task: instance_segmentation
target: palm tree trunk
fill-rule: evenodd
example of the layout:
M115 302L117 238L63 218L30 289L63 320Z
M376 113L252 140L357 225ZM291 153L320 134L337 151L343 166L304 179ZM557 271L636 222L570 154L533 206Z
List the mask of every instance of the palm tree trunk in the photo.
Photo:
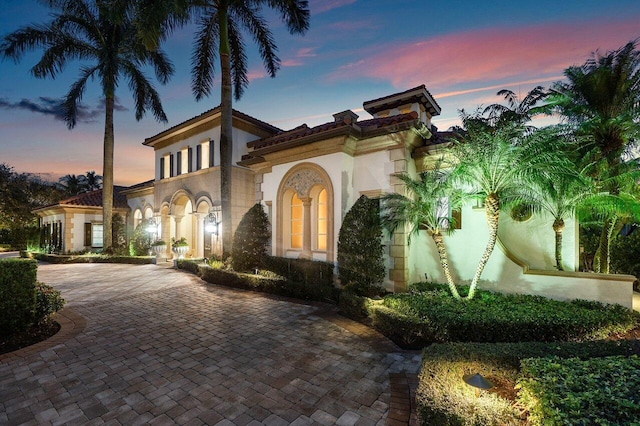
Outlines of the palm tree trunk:
M610 245L616 225L617 218L614 216L605 220L601 234L599 244L594 261L594 269L596 273L601 273L608 274L610 270Z
M104 250L110 250L112 246L112 226L113 204L113 186L114 146L114 125L113 121L114 101L114 96L106 93L105 106L106 111L105 122L105 127L103 147L103 187L102 194L103 216L103 246Z
M564 268L562 258L562 243L563 231L565 227L565 224L562 218L556 218L553 224L553 229L555 233L555 250L556 268L561 271L565 269Z
M223 258L227 257L231 254L232 236L232 217L231 204L232 182L232 101L231 72L229 53L230 52L228 36L228 17L224 8L219 8L220 44L221 86L221 123L220 146L221 202L222 224L222 246Z
M478 282L487 263L493 251L497 239L499 215L499 199L496 193L490 193L485 200L485 212L488 225L489 237L485 250L480 260L474 276L471 283L467 300L471 300L474 296Z
M441 265L443 269L450 291L452 295L456 300L460 300L461 298L452 278L448 262L448 258L446 248L442 234L438 233L432 233L431 235L434 242L437 248Z

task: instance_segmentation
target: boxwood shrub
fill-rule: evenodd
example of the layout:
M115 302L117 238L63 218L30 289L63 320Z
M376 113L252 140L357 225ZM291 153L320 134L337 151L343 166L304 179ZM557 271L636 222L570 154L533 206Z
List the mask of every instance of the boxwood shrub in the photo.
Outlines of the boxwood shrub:
M495 344L479 343L458 343L434 344L424 349L416 400L418 415L422 425L501 425L526 424L524 402L516 401L516 394L508 395L498 392L498 388L513 388L518 381L521 360L551 356L557 358L587 359L608 356L628 356L638 349L636 341L592 341L583 343L571 342L554 343L547 342L499 343ZM480 373L498 386L494 389L476 394L475 390L464 383L462 377L466 374ZM543 424L566 424L552 422ZM583 424L596 424L593 422L584 422ZM522 386L531 386L527 383Z
M640 421L640 374L640 358L635 355L630 357L618 356L583 360L578 358L561 359L557 357L523 359L522 364L522 375L517 386L520 390L519 400L529 411L529 421L535 425L582 425L587 424L610 425L637 425Z
M242 273L231 270L213 267L189 260L182 259L177 261L177 267L195 273L207 282L231 287L257 291L308 300L335 302L338 296L338 291L334 286L323 283L315 283L309 279L301 282L291 280L272 271L260 270L258 274Z
M605 305L600 303L580 300L568 302L556 301L539 296L502 294L479 290L475 299L468 301L457 301L448 294L446 288L434 286L432 290L390 295L384 298L383 304L371 306L369 314L374 318L374 324L382 331L406 328L415 344L423 346L433 342L447 342L451 341L472 342L565 341L591 340L603 338L615 333L624 333L638 324L640 315L619 305ZM399 335L390 337L400 344Z
M66 301L61 296L61 292L48 285L40 282L36 282L36 305L34 322L38 323L45 320L55 313L62 309Z
M36 274L37 264L35 260L27 259L0 259L0 334L9 334L24 329L33 323L35 318L36 302Z

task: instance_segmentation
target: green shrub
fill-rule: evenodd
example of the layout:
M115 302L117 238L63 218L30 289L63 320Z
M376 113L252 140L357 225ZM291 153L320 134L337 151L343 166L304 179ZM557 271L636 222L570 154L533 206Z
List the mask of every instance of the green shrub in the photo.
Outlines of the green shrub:
M383 259L382 230L381 226L378 200L372 200L363 195L356 202L346 214L339 233L337 258L339 279L346 289L362 296L374 296L384 293L381 284L385 275L385 268Z
M267 256L265 264L263 268L283 277L290 281L301 283L307 286L324 286L333 287L333 274L334 266L332 263L305 259L294 259L281 257Z
M27 259L0 259L0 334L9 334L26 328L33 323L36 307L36 276L37 264L35 260Z
M271 234L269 220L261 204L257 203L243 216L235 232L232 248L233 265L235 270L240 271L251 271L256 268L261 268L265 265Z
M259 271L259 274L242 273L228 269L212 267L208 265L198 264L191 260L186 260L182 259L177 261L177 267L195 273L207 282L235 288L251 290L308 300L327 301L333 301L337 300L337 290L335 287L315 284L308 284L289 280L282 276L270 271Z
M370 299L367 298L348 291L342 291L339 296L338 305L341 314L352 319L360 321L366 319L369 315L368 306Z
M43 321L63 308L65 301L61 296L60 291L59 291L48 285L37 281L35 289L36 289L36 299L35 320L36 324Z
M129 244L129 254L132 256L144 256L149 255L152 243L154 242L154 235L145 229L152 223L154 219L143 219L136 227L131 237Z
M596 341L583 343L569 342L556 343L544 342L500 343L495 344L479 343L460 343L434 344L424 349L418 388L416 394L417 411L422 425L502 425L525 424L522 413L513 399L509 400L491 390L476 395L475 390L464 383L462 377L466 374L480 373L494 383L504 387L515 386L520 374L520 364L523 359L553 356L562 358L577 357L581 359L617 355L628 355L637 349L634 342L624 341Z
M479 291L475 299L461 303L449 297L446 287L442 286L437 290L385 296L383 306L414 321L424 321L430 332L422 335L432 338L431 342L448 342L452 341L471 342L563 341L572 340L591 340L603 338L616 333L623 333L636 326L640 318L639 314L619 305L605 305L595 302L583 301L561 302L538 296L501 294L484 291ZM383 323L389 316L383 313L384 319L377 322L381 328L391 328L391 326Z
M533 425L583 425L587 424L610 425L638 425L640 421L640 374L640 359L635 355L631 357L619 356L581 360L577 358L562 359L558 358L536 358L522 360L522 378L517 382L520 390L519 400L530 411L529 420Z
M634 275L636 278L634 285L635 290L640 290L639 286L640 278L640 229L638 229L626 236L619 236L613 240L611 247L611 268L613 273L617 273Z
M134 264L151 264L155 261L155 257L151 256L111 256L99 254L90 254L92 253L77 255L63 255L40 253L30 253L34 258L40 261L57 264L84 263L111 263Z

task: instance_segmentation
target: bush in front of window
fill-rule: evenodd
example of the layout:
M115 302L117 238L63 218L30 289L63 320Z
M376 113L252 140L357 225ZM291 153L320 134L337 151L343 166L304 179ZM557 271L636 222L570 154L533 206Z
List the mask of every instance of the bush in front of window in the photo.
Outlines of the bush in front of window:
M148 226L149 226L153 219L143 219L136 227L131 238L129 245L129 254L132 256L144 256L149 255L150 249L155 237L156 236L146 230Z
M235 232L232 249L233 268L237 271L251 271L264 266L271 235L269 220L261 204L257 203L243 216Z
M363 195L359 198L346 215L343 222L339 233L337 258L339 279L346 290L351 291L361 296L375 296L384 292L381 285L385 275L385 268L383 260L382 229L379 214L379 200L373 200Z

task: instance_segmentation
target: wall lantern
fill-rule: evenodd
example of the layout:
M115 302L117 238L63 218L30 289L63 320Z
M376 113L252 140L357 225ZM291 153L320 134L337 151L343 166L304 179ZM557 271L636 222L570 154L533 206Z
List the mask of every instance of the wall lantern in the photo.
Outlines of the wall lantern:
M205 222L205 230L209 233L214 235L218 235L219 231L219 227L221 222L221 216L220 211L215 210L210 212L207 216Z
M151 234L156 234L158 230L158 225L155 217L147 219L149 220L145 228L145 231Z
M478 373L475 374L468 374L463 376L463 381L468 385L475 388L476 396L480 396L479 395L480 390L487 390L493 388L494 384L482 376Z

